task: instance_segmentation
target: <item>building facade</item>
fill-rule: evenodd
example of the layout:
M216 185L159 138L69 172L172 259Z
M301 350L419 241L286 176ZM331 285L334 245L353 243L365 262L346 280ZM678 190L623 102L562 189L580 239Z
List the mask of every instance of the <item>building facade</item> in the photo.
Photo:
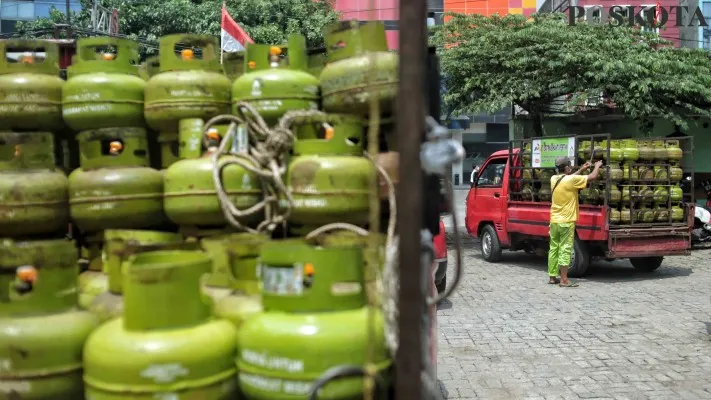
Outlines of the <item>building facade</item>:
M618 13L622 14L626 21L638 14L645 16L645 13L654 13L653 8L656 6L657 0L616 0L611 2L608 0L578 0L575 2L579 6L592 9L590 14L595 18L601 18L601 9L609 10L612 6L619 6L623 9ZM675 47L680 47L682 39L682 32L679 26L676 26L676 9L680 4L680 0L659 0L660 6L670 12L666 24L660 28L646 27L640 29L659 34L661 37L672 42ZM630 11L633 13L630 17Z
M49 17L52 6L63 12L66 10L66 0L0 0L0 33L10 33L15 31L17 22L24 21L31 21L40 17ZM74 11L80 11L81 7L80 0L70 0L70 9Z
M699 5L706 21L710 26L703 27L699 27L698 32L698 47L707 50L711 50L711 0L700 0Z
M454 12L468 14L477 14L489 16L495 14L503 15L510 14L522 14L527 16L535 12L543 2L540 0L444 0L443 7L446 12Z

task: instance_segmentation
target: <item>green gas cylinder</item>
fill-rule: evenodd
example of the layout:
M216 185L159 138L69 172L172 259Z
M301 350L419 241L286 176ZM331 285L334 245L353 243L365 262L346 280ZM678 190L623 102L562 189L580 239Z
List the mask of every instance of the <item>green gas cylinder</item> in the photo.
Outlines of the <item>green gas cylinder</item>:
M159 133L158 141L163 146L171 146L175 138L180 132L180 121L184 119L196 119L204 122L218 115L229 114L231 97L231 80L222 73L216 52L217 42L215 37L185 34L163 36L160 41L159 72L148 80L145 90L145 118L148 125ZM166 158L171 153L170 149L162 149L163 158L162 163L166 167L177 159L172 159L166 163Z
M64 82L59 76L59 51L56 43L39 40L26 40L12 39L1 41L0 46L0 111L0 127L7 129L45 131L51 131L61 129L64 125L61 106L62 86ZM17 62L9 62L13 54L18 55Z
M327 57L326 50L324 47L322 51L312 52L307 56L307 71L316 77L320 77L320 74L327 64Z
M221 400L234 399L237 393L234 360L236 350L237 330L229 321L211 318L211 299L200 292L200 279L211 270L211 259L203 252L171 250L146 252L134 255L129 260L123 273L124 315L105 323L91 334L84 348L84 379L87 399L100 400L125 400L130 392L130 399Z
M280 61L282 50L279 46L271 46L260 44L247 44L246 55L245 74L236 79L232 87L232 112L237 114L237 104L243 101L252 105L255 109L268 124L274 125L283 114L291 110L299 110L318 109L319 95L319 82L317 78L307 72L307 64L305 42L304 36L298 34L289 36L288 57L288 66Z
M164 208L167 216L174 223L182 226L203 227L223 226L227 224L216 192L213 175L214 164L212 155L217 151L221 139L216 130L210 130L205 137L206 151L201 157L183 159L171 165L165 172ZM237 164L226 165L221 174L221 181L232 203L239 209L247 209L259 203L262 199L262 193L260 177ZM248 224L261 222L263 216L258 213L241 222ZM220 163L234 160L236 156L224 155L220 157Z
M373 312L373 341L374 357L371 361L381 374L391 366L383 334L383 317L379 310L369 310L366 305L363 277L363 251L357 246L311 246L298 239L269 241L262 246L260 272L263 285L262 299L265 311L250 318L241 325L239 336L239 354L237 358L240 387L247 400L305 400L313 381L330 368L345 364L364 365L369 336L367 330L368 312ZM361 379L350 379L327 384L318 398L334 400L354 400L362 398L363 383Z
M210 255L213 265L212 273L204 282L203 291L215 300L214 314L219 317L226 318L238 327L250 316L262 311L259 279L257 275L258 258L263 243L267 241L268 237L264 235L244 233L208 237L202 240L202 248Z
M297 140L293 148L294 156L288 164L285 182L292 195L293 205L289 221L290 229L297 234L305 233L319 226L335 222L344 222L360 225L366 224L368 219L370 179L375 177L376 171L373 163L363 156L363 122L359 118L331 115L330 120L331 128L326 129L320 139Z
M80 144L81 168L74 171L69 178L70 211L72 219L82 231L91 233L106 229L140 229L158 226L165 222L163 211L163 173L150 168L145 130L137 128L105 128L81 132L78 136Z
M69 222L67 178L56 166L54 155L54 141L51 133L43 132L16 133L11 132L0 132L0 231L5 236L19 237L33 235L67 232Z
M224 52L222 58L223 56L222 67L223 73L232 81L233 81L243 75L245 68L245 51L240 51L238 52Z
M398 79L398 55L388 51L384 24L380 21L368 22L362 25L357 21L342 21L329 26L324 34L328 52L328 63L321 72L320 79L322 91L323 107L326 112L355 114L365 116L369 114L371 96L377 95L381 113L388 114L393 111L392 106L397 93Z
M67 68L68 79L62 91L63 114L64 120L69 127L76 131L114 127L141 127L145 125L143 115L145 81L139 77L138 70L134 65L138 62L138 44L132 40L110 37L94 37L77 39L77 52L74 57L72 65Z
M671 201L674 203L678 203L682 201L683 197L683 189L678 185L673 185L675 186L671 186L669 191L670 193Z
M665 144L667 155L667 159L673 162L680 162L683 158L683 151L680 146L680 141L676 139L669 139L665 140Z
M106 258L105 252L102 250L104 237L103 232L93 234L84 236L81 259L88 262L88 268L78 276L78 281L79 303L80 308L87 310L98 295L108 290L108 277L103 271L103 263Z
M672 206L671 210L672 220L672 221L676 222L680 222L683 221L684 217L684 209L678 206Z
M123 314L122 277L121 272L130 256L143 251L155 250L156 247L173 244L182 244L183 236L179 234L155 231L127 230L105 230L104 235L104 248L105 260L103 264L103 273L108 276L107 291L101 293L95 297L89 308L103 322Z
M4 238L0 244L0 344L0 399L44 400L73 400L82 399L82 348L86 339L99 322L90 313L77 310L76 277L78 272L76 248L70 240L54 240L18 242Z
M351 231L338 231L324 234L317 238L317 242L324 246L357 246L363 249L364 263L364 278L366 289L366 294L377 303L380 304L380 293L377 289L377 277L382 276L385 259L385 254L386 236L382 234L378 234L373 239L373 235L363 236Z
M146 70L149 78L161 72L160 69L160 57L158 56L154 56L146 59L145 63L146 67Z
M611 224L619 224L621 220L621 212L618 210L614 208L610 208L609 211L609 219Z

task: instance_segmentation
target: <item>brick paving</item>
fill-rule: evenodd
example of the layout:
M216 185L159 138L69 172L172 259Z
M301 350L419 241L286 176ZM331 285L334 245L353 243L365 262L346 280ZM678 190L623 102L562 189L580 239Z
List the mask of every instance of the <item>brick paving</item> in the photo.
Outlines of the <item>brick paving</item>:
M578 280L580 288L564 288L547 284L545 259L520 253L506 252L501 263L491 264L481 260L478 244L467 238L464 251L464 278L459 289L437 312L440 329L438 375L447 399L536 399L540 400L559 399L711 399L711 250L695 251L692 256L668 258L654 274L636 274L628 262L598 262L592 265L588 277ZM450 250L448 279L453 279L453 258Z

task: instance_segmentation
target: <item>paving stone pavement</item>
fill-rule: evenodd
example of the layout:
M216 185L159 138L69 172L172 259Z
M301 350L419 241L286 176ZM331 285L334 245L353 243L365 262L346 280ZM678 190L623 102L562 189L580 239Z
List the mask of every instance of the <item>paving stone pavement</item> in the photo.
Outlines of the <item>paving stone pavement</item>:
M472 239L464 238L464 276L458 291L438 308L439 331L438 374L447 399L535 399L539 400L560 399L711 399L711 250L698 250L690 256L668 258L655 273L637 275L628 262L596 262L591 268L587 277L578 280L580 288L564 288L547 284L545 259L520 252L506 252L501 263L489 264L481 258L478 246ZM448 280L453 280L453 251L450 245Z

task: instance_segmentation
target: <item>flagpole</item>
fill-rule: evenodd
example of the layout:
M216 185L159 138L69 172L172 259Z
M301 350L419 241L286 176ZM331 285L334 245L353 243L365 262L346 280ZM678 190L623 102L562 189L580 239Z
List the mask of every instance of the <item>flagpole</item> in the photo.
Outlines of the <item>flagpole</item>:
M223 64L223 57L224 49L224 45L222 42L222 34L220 36L220 50L221 48L220 55L220 63ZM223 0L222 4L221 15L221 28L222 26L222 16L224 11L226 7L226 1ZM222 32L222 28L221 31Z

